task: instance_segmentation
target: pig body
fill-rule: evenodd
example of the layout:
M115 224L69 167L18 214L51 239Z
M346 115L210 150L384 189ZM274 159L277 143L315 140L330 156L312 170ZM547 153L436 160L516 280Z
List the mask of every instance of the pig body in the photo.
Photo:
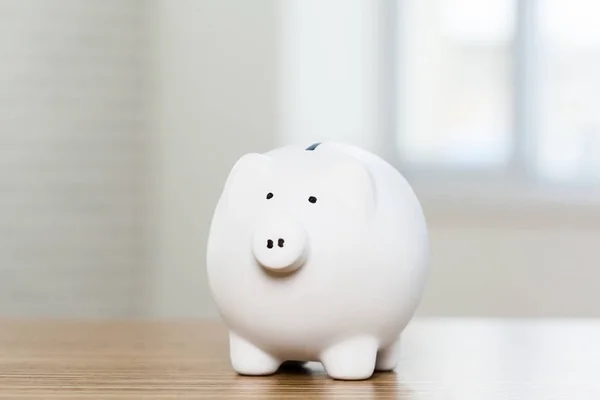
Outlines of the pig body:
M234 371L246 375L268 375L274 373L284 361L320 361L331 378L349 380L369 378L375 370L393 370L397 364L400 334L411 319L420 301L428 273L429 246L425 219L420 204L410 186L398 171L380 158L360 148L340 143L323 143L315 146L285 146L263 154L248 154L238 160L228 177L211 222L207 252L207 267L210 288L220 314L229 329L230 358Z

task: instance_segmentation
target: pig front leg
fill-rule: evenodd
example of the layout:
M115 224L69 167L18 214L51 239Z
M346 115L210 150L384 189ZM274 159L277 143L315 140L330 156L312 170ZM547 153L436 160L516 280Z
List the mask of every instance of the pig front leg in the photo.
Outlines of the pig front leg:
M281 362L264 351L241 337L233 332L230 332L229 336L230 356L230 360L233 368L238 374L245 375L270 375L277 371Z
M331 378L341 380L361 380L370 378L374 371L377 353L377 341L371 337L359 337L357 338L347 339L328 348L321 353L321 361L327 373Z

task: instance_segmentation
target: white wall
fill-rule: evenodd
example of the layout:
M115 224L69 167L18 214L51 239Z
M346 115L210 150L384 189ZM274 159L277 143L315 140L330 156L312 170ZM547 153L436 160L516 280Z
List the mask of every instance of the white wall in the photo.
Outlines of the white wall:
M286 0L278 3L279 34L281 39L278 60L278 87L280 112L278 123L279 142L289 143L334 140L342 138L346 141L373 151L384 151L381 145L386 115L382 105L381 71L382 27L380 22L381 0L366 1L360 0L336 0L320 1Z
M559 204L550 206L534 205L511 207L500 205L492 211L488 204L480 210L467 202L447 207L440 198L434 201L423 201L429 221L432 246L432 272L420 313L430 315L546 316L600 316L600 295L598 291L600 250L600 206L587 207Z

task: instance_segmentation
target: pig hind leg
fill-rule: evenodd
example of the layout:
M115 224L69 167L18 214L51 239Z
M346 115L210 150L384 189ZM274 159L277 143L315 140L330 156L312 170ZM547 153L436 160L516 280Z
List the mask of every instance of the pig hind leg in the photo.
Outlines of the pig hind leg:
M398 364L399 360L400 341L399 339L390 345L382 348L377 352L377 357L375 367L375 371L391 371L395 369Z

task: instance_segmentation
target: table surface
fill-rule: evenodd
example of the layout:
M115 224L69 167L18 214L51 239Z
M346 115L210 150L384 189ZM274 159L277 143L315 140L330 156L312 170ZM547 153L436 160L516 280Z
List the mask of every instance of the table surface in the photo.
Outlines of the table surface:
M229 366L226 329L218 322L138 322L8 321L0 322L0 397L5 398L165 399L169 398L286 399L370 398L413 399L600 399L600 321L581 320L415 319L403 334L401 362L395 372L377 373L369 380L347 382L328 379L320 363L311 363L305 368L285 368L268 377L246 377L236 375Z

